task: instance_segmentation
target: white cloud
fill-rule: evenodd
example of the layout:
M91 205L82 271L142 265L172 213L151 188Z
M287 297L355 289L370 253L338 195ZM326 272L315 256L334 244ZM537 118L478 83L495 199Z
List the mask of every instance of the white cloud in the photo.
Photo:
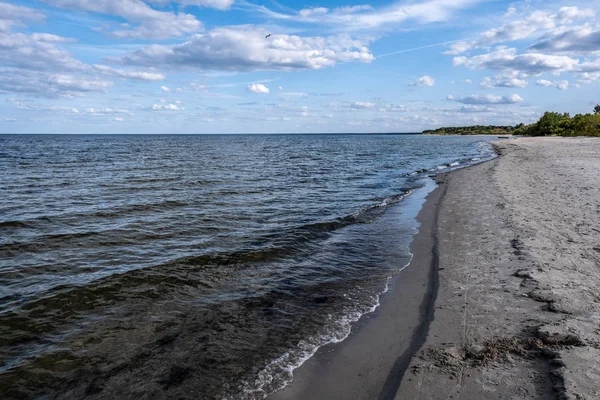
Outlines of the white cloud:
M585 72L596 72L600 71L600 59L596 59L598 60L587 62L585 62L579 65L578 71Z
M45 2L53 6L79 11L96 13L120 17L135 25L132 30L113 30L109 33L116 38L146 39L166 39L196 32L202 30L202 23L190 14L168 12L155 10L147 4L140 0L45 0Z
M509 7L507 11L504 15L504 18L507 18L515 14L516 14L517 10L516 8L511 6L512 7Z
M484 88L523 88L527 86L528 82L524 80L519 78L519 73L513 72L514 73L509 72L504 74L496 75L492 77L484 77L480 85Z
M251 26L216 28L205 34L197 34L190 37L186 42L176 45L150 45L116 60L125 64L152 67L192 68L196 69L240 71L261 70L288 70L317 69L334 65L338 62L351 61L371 62L374 58L366 46L366 42L354 39L344 35L324 37L303 37L283 34L273 35L267 41L265 37L266 31L262 28Z
M557 83L557 88L561 90L567 90L569 86L569 82L566 80L562 80L558 82Z
M495 104L513 104L520 103L524 101L519 95L515 94L507 96L497 96L489 94L487 95L474 95L459 97L457 98L451 95L447 96L447 100L457 102L464 104L472 105Z
M2 81L0 90L6 92L10 91L34 95L41 95L47 97L71 96L92 91L104 91L114 83L103 78L108 77L114 77L147 81L153 81L165 79L164 75L155 72L151 72L117 69L103 65L88 65L74 58L69 52L58 47L60 43L73 41L71 39L52 34L45 34L35 33L30 35L8 32L0 32L0 63L3 67L3 75L0 79Z
M591 9L580 9L574 6L569 7L561 7L555 18L560 24L570 23L576 20L578 20L595 17L595 11Z
M169 87L165 86L161 86L161 88L160 88L163 93L170 92L171 89Z
M463 65L472 69L483 69L515 71L521 72L528 75L535 75L547 72L554 72L558 73L574 70L580 60L571 58L567 56L533 53L517 54L516 49L501 46L489 53L474 56L470 58L462 56L454 58L453 62L455 66Z
M186 5L195 5L199 6L215 8L220 10L224 10L229 9L234 2L234 0L175 0L179 3Z
M502 42L520 40L531 36L535 33L543 29L551 29L555 27L556 23L552 15L544 11L535 11L525 19L511 22L497 28L489 30L481 34L479 38L475 43L475 46L487 46Z
M45 33L33 33L31 36L32 40L39 42L76 42L77 40L78 39L62 37L57 35Z
M208 7L217 9L221 10L225 10L229 9L234 2L234 0L174 0L174 2L178 3L185 6L192 5L203 7ZM149 0L149 2L153 4L157 4L162 6L170 4L170 0Z
M160 111L164 110L169 111L173 111L184 110L175 104L152 104L154 105L150 108L155 111Z
M366 108L373 108L375 105L375 103L371 102L362 102L356 101L358 102L351 103L350 107L355 108L363 109Z
M584 25L550 33L541 38L538 42L531 46L531 50L548 52L574 54L586 54L594 52L600 52L600 30L592 27L588 25Z
M425 86L430 87L434 86L435 82L435 79L427 75L426 75L419 78L409 86Z
M88 92L105 92L112 84L112 82L93 77L77 76L70 74L65 74L49 73L41 71L32 71L12 69L0 69L0 93L5 92L12 92L45 97L70 97Z
M269 94L270 91L269 90L265 85L261 84L252 84L247 86L247 90L250 92L251 92L259 94Z
M447 21L458 11L477 5L482 0L429 0L416 3L411 1L397 2L391 5L377 9L367 5L362 5L350 7L341 7L333 9L327 9L323 7L304 9L297 12L281 13L270 10L263 6L247 5L254 11L262 13L268 17L273 19L288 20L307 23L330 25L335 25L347 30L365 30L387 26L397 26L402 23L412 22L422 24L426 24Z
M566 80L557 81L555 82L547 80L541 79L536 82L537 86L550 87L555 87L558 89L563 90L567 90L569 87L569 82Z
M577 20L582 20L595 17L595 12L591 9L580 9L577 7L562 7L555 15L547 11L539 10L533 12L525 18L509 22L497 28L494 28L481 33L477 39L470 41L464 41L452 44L449 50L444 54L457 55L476 48L489 46L500 43L520 40L529 38L542 33L554 32L558 27L559 31L569 24ZM549 43L541 43L539 47L549 46L553 40L549 39ZM516 14L514 10L510 15Z
M329 9L328 8L320 7L315 7L317 8L313 8L303 9L298 12L298 15L303 18L306 18L310 16L314 16L316 14L324 14L328 13Z
M302 97L308 97L308 94L303 92L283 92L285 93L281 93L280 96L295 98Z
M23 26L23 20L35 21L39 21L45 18L44 14L34 9L28 7L18 6L2 2L0 2L0 32L9 32L13 26Z
M73 58L70 53L57 47L52 43L36 40L33 36L17 33L0 33L0 63L4 66L19 68L41 70L79 71L83 70L87 68L85 64Z
M339 104L333 104L332 107L337 109L341 109L347 111L365 110L374 108L376 105L375 103L371 102L356 101L354 102Z
M114 76L122 78L138 80L145 81L160 81L166 79L165 75L159 73L153 72L136 71L128 70L123 70L117 69L103 65L94 64L93 68L105 74L110 76Z
M105 108L97 107L87 107L80 111L74 109L77 113L98 116L117 114L125 114L132 115L130 111L126 109L121 108L117 108L103 107Z
M554 86L554 83L550 81L546 80L539 80L535 83L539 86L549 87Z
M473 44L466 42L462 41L460 42L452 43L449 50L445 52L444 53L444 54L449 55L457 55L465 52L473 48Z

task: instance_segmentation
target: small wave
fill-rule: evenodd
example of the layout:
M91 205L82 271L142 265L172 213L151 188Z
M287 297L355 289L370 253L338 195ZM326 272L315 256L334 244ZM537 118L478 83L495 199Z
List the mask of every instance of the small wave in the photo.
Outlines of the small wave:
M22 228L27 227L30 225L29 224L23 221L13 220L11 221L4 221L0 222L0 228Z
M262 369L258 372L255 379L241 382L237 389L238 393L234 397L226 396L221 400L232 400L240 397L245 400L257 400L266 398L267 396L284 388L293 381L293 372L314 356L319 349L329 344L341 343L351 335L352 326L364 316L377 310L380 305L380 299L382 295L388 292L392 276L386 280L383 290L371 298L372 301L346 313L336 320L332 320L323 333L303 339L297 345L271 361ZM413 254L410 259L398 272L404 269L410 264ZM349 298L347 293L344 297Z
M174 200L166 200L161 202L151 203L146 203L129 205L112 209L100 210L87 215L94 217L111 217L140 212L151 211L157 211L165 209L188 206L188 203Z

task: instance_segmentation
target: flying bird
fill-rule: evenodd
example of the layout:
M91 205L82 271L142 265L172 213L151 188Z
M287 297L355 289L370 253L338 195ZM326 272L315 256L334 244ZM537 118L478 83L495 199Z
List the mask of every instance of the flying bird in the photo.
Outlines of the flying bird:
M267 34L265 37L266 39L270 37L271 35L272 34Z

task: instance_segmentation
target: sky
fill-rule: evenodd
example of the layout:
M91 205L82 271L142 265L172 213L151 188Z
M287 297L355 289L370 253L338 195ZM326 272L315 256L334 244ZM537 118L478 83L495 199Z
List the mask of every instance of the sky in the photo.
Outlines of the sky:
M436 127L480 124L509 125L534 122L546 111L588 113L600 99L600 0L576 1L427 0L421 1L308 0L281 2L271 0L0 0L0 133L136 133L347 133L415 132Z

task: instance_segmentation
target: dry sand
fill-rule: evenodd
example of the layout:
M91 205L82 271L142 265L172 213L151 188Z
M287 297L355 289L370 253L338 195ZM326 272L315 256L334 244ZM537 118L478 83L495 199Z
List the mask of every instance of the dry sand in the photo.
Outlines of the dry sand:
M419 217L422 225L413 245L414 260L401 274L389 294L383 297L378 314L363 319L345 342L324 348L296 372L291 386L274 395L273 399L474 399L600 399L600 140L591 138L534 138L502 140L496 144L501 156L490 162L440 176L438 189L431 193Z
M492 162L450 174L447 178L448 187L439 216L440 289L434 319L425 345L412 361L411 371L406 374L396 399L516 399L539 398L600 399L600 393L600 218L600 140L576 138L534 138L502 141L496 144L501 156Z

